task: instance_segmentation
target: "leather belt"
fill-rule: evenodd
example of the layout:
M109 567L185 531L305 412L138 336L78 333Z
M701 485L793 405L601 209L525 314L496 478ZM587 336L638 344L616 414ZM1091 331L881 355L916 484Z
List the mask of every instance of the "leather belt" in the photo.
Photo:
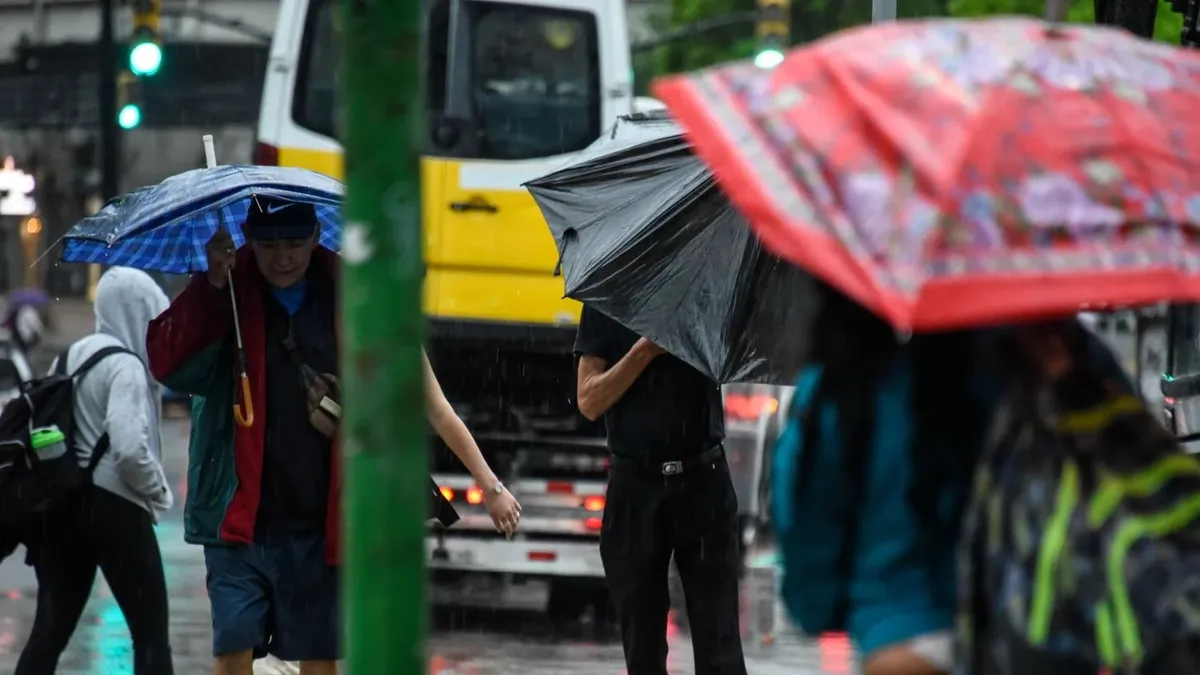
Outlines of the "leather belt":
M669 477L679 475L722 458L724 454L723 445L719 444L695 456L680 460L659 463L655 462L645 462L614 455L612 458L614 465L625 464L636 468L644 472Z

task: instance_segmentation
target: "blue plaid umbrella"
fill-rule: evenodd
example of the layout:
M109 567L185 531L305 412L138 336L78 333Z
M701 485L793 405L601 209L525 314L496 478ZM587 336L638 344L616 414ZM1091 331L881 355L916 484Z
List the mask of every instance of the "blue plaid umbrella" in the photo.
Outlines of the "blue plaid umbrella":
M176 274L186 274L207 270L205 245L220 225L226 227L239 247L245 242L241 227L252 199L258 196L314 205L320 224L320 245L332 251L338 251L340 236L340 206L344 191L343 185L333 178L304 169L239 165L225 165L212 168L192 170L169 178L157 185L143 188L108 203L96 214L78 222L63 237L62 262L92 263Z
M155 186L142 188L106 204L98 213L75 224L63 238L62 261L127 267L182 275L207 269L206 244L219 227L226 227L238 248L246 241L241 229L253 199L260 197L313 205L320 224L320 244L336 253L340 239L340 205L344 191L342 183L321 174L302 169L235 165L227 165L189 171L172 177ZM240 426L251 427L254 417L233 287L230 282L243 404L234 404L235 419Z

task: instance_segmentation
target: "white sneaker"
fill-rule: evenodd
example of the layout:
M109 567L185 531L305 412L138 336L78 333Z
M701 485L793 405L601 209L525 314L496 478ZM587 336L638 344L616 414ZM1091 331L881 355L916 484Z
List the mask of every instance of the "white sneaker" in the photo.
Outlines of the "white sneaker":
M267 657L254 661L253 668L254 675L299 675L299 667L298 663L287 662L279 660L273 656L268 655Z

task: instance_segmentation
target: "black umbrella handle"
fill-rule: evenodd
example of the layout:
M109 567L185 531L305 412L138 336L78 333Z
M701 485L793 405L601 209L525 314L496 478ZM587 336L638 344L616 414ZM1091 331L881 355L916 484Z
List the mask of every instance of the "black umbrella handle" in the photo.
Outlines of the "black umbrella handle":
M553 277L559 277L562 273L563 262L568 244L574 237L577 233L574 228L568 228L563 234L562 239L562 243L559 249L560 253L555 267L553 273Z

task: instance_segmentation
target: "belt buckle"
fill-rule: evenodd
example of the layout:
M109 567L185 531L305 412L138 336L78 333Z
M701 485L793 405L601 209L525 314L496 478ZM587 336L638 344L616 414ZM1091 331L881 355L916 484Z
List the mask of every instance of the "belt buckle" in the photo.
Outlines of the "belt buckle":
M663 476L669 476L681 473L683 467L681 461L673 461L669 462L663 463L661 468Z

